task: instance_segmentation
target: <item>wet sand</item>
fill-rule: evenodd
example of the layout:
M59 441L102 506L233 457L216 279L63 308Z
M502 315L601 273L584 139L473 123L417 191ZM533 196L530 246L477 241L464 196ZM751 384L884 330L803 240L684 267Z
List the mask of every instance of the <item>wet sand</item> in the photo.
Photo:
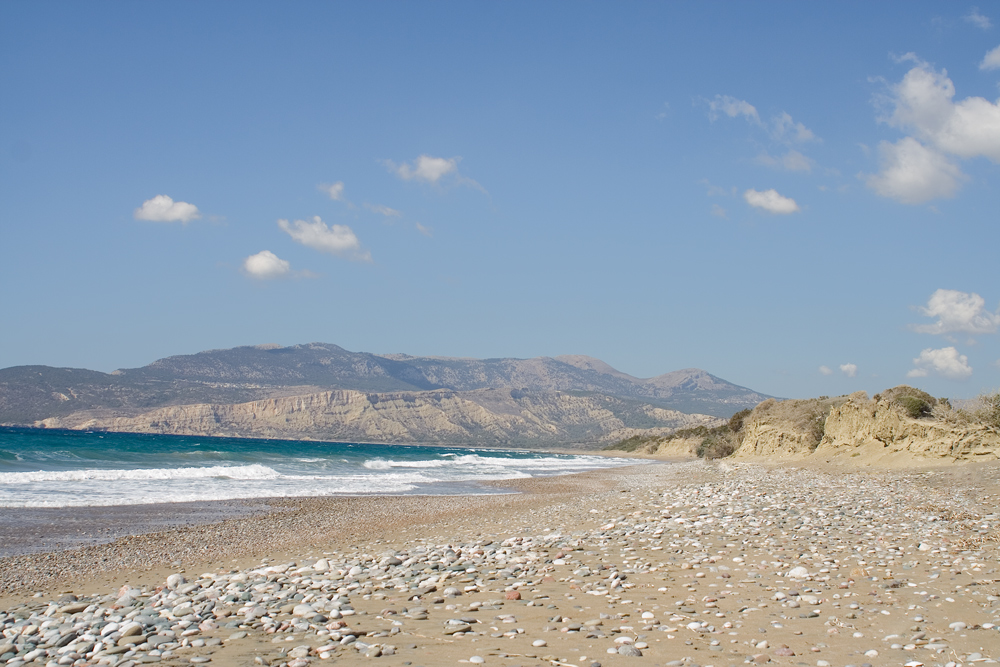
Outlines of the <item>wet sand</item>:
M0 514L0 558L18 555L59 551L110 542L121 537L161 531L174 528L218 522L233 517L264 514L272 509L267 501L216 501L154 504L126 506L51 508L4 508Z

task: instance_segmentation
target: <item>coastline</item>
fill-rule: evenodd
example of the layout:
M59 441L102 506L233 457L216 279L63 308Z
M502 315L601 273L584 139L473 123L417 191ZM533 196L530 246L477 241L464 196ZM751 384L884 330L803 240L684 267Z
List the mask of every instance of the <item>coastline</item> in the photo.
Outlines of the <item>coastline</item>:
M350 665L378 652L417 664L449 664L481 656L489 664L626 664L633 649L661 664L800 663L837 665L996 659L1000 644L998 574L1000 466L974 464L950 468L891 470L792 464L687 461L647 464L543 478L507 480L490 485L523 493L479 496L401 496L278 499L267 512L118 539L114 542L54 553L0 559L0 608L88 623L97 610L114 619L121 589L143 590L141 600L165 620L184 604L166 582L175 574L203 593L194 615L179 617L168 649L90 649L96 662L121 667L148 662L244 665L258 657L272 665L324 664L323 654ZM218 598L229 578L248 572L317 600L311 620L264 596L230 603ZM450 619L474 618L468 630L450 634ZM243 618L251 603L267 612L260 619ZM434 588L416 585L430 576L440 578ZM354 638L332 648L331 637ZM313 564L329 561L329 569L311 570Z
M144 580L144 574L180 563L183 568L257 558L298 548L313 550L363 537L400 530L449 520L460 514L504 513L534 505L543 496L578 494L607 483L602 474L627 470L633 465L564 475L479 482L479 486L502 492L473 495L362 495L286 497L119 506L48 508L7 508L0 522L0 539L6 540L4 550L22 550L0 558L0 602L12 595L22 597L27 593L50 592L67 580L79 581L80 574L105 580L110 572L115 580L132 574ZM40 549L31 549L31 543L41 543Z

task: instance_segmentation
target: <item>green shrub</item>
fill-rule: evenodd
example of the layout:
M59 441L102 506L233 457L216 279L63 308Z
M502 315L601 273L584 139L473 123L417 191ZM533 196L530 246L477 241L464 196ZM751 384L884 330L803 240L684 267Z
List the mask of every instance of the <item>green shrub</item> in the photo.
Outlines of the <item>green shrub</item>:
M809 431L812 438L812 442L809 447L813 452L817 449L825 433L826 422L832 408L827 407L825 411L815 416L810 423Z
M749 409L744 409L734 414L730 419L727 425L729 431L734 434L739 432L742 428L747 418L753 412Z
M642 436L636 435L611 444L604 447L603 450L612 450L629 452L633 452L650 443L655 438L648 436Z
M888 402L899 407L909 417L916 419L930 416L933 412L939 401L929 394L921 390L905 385L899 385L876 395L875 400Z
M669 436L669 439L679 439L688 438L703 437L709 434L710 430L709 428L703 425L684 429L679 429Z
M900 406L909 417L917 419L930 415L932 411L933 407L929 402L920 397L907 395L905 396L900 396L895 399L895 403Z
M732 454L736 448L735 438L728 430L728 425L726 426L718 427L711 433L702 440L696 450L696 454L699 458L714 459L723 458Z

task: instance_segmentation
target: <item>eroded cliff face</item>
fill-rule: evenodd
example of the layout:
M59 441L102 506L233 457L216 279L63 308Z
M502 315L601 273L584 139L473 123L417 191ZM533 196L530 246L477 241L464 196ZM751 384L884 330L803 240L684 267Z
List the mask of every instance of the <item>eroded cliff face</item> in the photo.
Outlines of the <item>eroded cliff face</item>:
M979 423L966 423L956 417L909 417L894 400L882 397L872 399L864 392L857 392L845 398L804 401L766 401L752 411L739 435L741 443L735 455L739 458L843 460L858 463L902 465L1000 459L1000 433Z
M714 421L706 415L692 415L645 405L637 406L604 396L577 396L559 392L535 394L504 390L373 393L339 390L236 404L197 404L160 408L134 415L82 413L41 421L37 425L52 428L97 429L127 432L274 438L308 438L343 441L502 444L551 444L577 442L596 442L609 433L628 427L632 421L648 421L661 427L682 428Z
M969 424L954 420L926 418L915 419L906 415L890 401L869 399L865 392L858 392L851 395L845 403L833 409L826 422L825 434L816 451L816 455L823 456L901 459L913 458L925 461L952 461L995 460L1000 458L1000 434L981 424Z
M761 403L748 415L738 436L740 443L734 456L741 458L795 459L811 456L823 435L823 423L829 410L837 403L839 399L820 399L777 401L772 399Z

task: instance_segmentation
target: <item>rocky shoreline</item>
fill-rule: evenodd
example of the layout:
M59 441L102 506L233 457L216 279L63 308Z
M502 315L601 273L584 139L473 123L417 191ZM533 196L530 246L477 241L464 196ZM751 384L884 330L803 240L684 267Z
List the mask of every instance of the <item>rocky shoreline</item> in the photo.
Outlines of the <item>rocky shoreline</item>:
M630 467L511 484L529 493L497 496L293 499L271 513L127 538L78 550L1 559L0 660L12 667L55 665L130 667L143 663L288 666L334 664L437 665L459 663L503 665L732 665L745 663L831 666L989 664L1000 658L1000 512L1000 467L980 464L935 470L884 471L700 461Z

